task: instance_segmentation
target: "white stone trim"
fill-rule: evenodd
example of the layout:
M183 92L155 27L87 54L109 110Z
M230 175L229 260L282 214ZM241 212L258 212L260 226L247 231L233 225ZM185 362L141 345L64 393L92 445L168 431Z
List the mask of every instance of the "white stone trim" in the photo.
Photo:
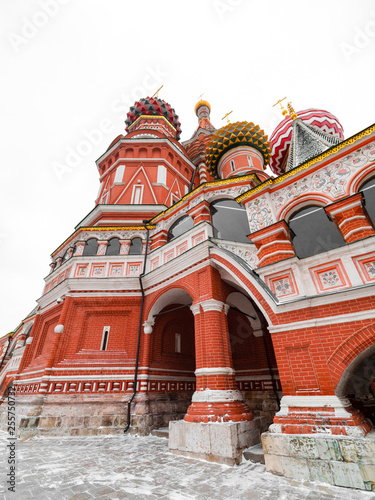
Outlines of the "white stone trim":
M213 403L237 401L243 401L244 399L243 393L241 391L231 390L213 390L207 389L203 391L197 391L193 394L192 398L192 402L208 402Z
M58 334L62 334L64 331L64 326L63 324L59 324L55 326L54 332Z
M280 250L282 251L277 251L266 255L261 259L259 261L258 266L266 259L272 256L274 256L280 254L288 254L292 256L295 256L295 253L291 250ZM258 252L259 254L259 251Z
M223 308L224 304L222 301L219 301L215 299L209 299L200 303L204 312L213 311L221 312Z
M362 219L366 219L366 216L364 215L358 215L354 216L347 218L341 222L338 226L341 230L341 227L345 225L348 222L355 220Z
M210 368L202 368L195 370L195 375L197 376L210 375L235 375L235 371L233 368L229 367L214 367Z
M330 214L334 216L335 215L343 212L344 211L345 211L358 206L362 206L362 204L361 200L360 200L353 202L348 205L345 205L339 208L330 211Z
M302 329L315 327L347 322L370 319L375 319L375 309L333 316L328 317L302 321L286 324L273 326L269 326L268 329L270 333L276 333L285 331Z
M190 309L192 312L194 316L200 313L200 304L192 304L190 307Z
M255 242L261 240L266 237L282 232L287 236L288 236L288 233L284 227L282 227L270 231L261 236L251 237L250 236L251 241Z
M334 408L335 410L334 416L337 418L350 418L352 415L345 409L351 406L350 401L346 398L333 395L325 396L320 395L318 396L283 396L280 403L280 411L275 415L280 416L287 416L289 408L290 407L322 408L320 407Z
M354 229L347 233L345 236L347 238L353 234L360 231L367 229L368 229L372 230L373 228L371 226L367 225L359 228Z

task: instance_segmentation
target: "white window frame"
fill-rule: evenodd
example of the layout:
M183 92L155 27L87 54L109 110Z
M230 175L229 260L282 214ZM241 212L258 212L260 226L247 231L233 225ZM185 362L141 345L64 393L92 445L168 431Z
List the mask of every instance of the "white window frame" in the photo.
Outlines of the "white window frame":
M234 172L235 170L235 164L234 160L230 160L231 171Z
M157 176L157 184L161 184L165 186L167 185L167 168L163 165L158 165Z
M140 184L137 184L133 186L131 204L142 204L143 196L144 186ZM137 192L139 192L140 193L138 197ZM137 203L135 202L138 201Z
M123 179L125 171L125 165L119 165L116 170L116 172L114 180L114 184L123 184Z
M251 156L249 155L247 156L248 160L248 163L250 167L254 167L253 160Z

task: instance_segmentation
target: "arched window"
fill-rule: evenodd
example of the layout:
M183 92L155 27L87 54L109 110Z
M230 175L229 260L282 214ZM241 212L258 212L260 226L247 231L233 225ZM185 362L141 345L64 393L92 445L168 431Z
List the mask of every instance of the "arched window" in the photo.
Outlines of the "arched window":
M131 255L142 254L142 239L138 237L137 238L133 238L131 241L129 251L128 253Z
M120 251L120 243L118 238L111 238L108 242L107 250L106 251L106 255L119 255Z
M98 242L96 238L92 238L87 240L83 251L83 256L92 256L97 254L98 246Z
M375 177L374 177L364 183L360 189L363 194L365 208L373 224L375 225Z
M234 200L225 199L213 202L211 205L211 211L214 230L214 237L216 238L233 241L248 243L250 242L247 236L250 232L248 217L245 209Z
M177 220L171 227L169 230L168 235L168 241L187 232L188 230L194 227L194 222L192 218L190 216L186 215Z
M331 250L339 247L345 245L345 241L336 225L330 220L322 207L312 205L303 208L292 215L289 221L289 226L292 231L293 243L296 254L300 259Z
M26 336L24 342L24 344L22 345L26 345L27 339L29 338L33 325L31 325L28 329L27 334L26 332Z

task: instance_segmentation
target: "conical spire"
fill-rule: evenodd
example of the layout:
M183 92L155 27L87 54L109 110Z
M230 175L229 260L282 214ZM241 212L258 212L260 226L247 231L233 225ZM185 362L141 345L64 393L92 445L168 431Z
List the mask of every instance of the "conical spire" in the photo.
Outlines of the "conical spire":
M288 171L307 161L340 142L340 139L332 135L326 133L320 130L316 127L310 125L298 118L293 120L292 137L286 169Z

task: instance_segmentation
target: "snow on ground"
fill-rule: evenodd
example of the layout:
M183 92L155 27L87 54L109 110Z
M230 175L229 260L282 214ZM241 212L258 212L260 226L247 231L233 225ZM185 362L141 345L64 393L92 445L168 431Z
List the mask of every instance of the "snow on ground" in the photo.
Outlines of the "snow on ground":
M168 443L167 439L150 436L144 437L128 435L113 436L55 437L37 437L17 444L17 456L18 462L16 494L10 493L4 495L6 464L3 464L1 471L0 498L21 500L68 499L122 499L143 500L159 499L178 500L316 500L345 499L352 500L375 500L375 495L369 492L340 488L318 483L302 482L279 477L265 472L265 466L244 461L240 466L231 467L173 455L168 450ZM0 432L0 450L4 461L7 435Z

